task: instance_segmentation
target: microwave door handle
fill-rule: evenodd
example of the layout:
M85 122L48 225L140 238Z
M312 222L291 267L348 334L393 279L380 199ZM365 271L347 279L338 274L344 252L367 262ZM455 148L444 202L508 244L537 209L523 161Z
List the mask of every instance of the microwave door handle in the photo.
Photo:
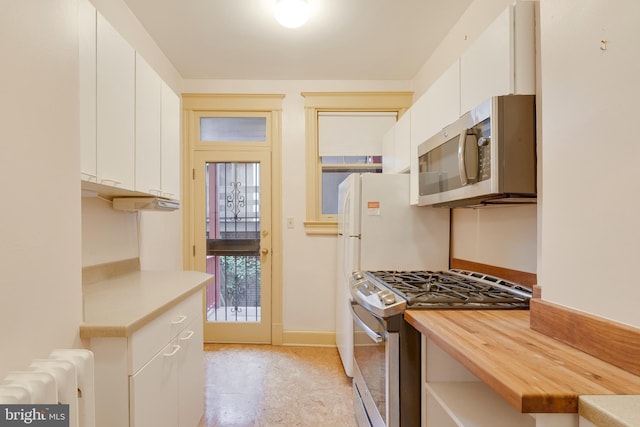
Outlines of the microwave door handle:
M363 331L376 343L382 343L385 339L383 335L377 332L372 330L358 315L352 305L357 304L357 303L352 302L350 309L354 320Z
M479 167L478 162L478 157L477 136L472 132L466 130L460 135L458 149L458 164L462 186L477 182L478 178L478 171Z
M465 128L461 133L459 137L458 146L458 165L460 177L461 182L462 186L466 186L468 184L468 180L466 170L466 161L465 157L466 145L467 131Z

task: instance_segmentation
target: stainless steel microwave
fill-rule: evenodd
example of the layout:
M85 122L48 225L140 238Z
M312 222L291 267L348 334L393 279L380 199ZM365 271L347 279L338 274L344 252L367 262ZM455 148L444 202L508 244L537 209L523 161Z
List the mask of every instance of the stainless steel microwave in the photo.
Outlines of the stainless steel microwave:
M418 146L419 166L419 204L448 207L473 207L496 204L536 203L536 138L535 95L506 95L492 97L467 113L435 135Z

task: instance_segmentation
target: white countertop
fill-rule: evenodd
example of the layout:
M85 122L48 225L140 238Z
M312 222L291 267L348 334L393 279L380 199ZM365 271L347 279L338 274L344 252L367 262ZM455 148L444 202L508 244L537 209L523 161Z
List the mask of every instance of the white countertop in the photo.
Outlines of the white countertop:
M584 395L579 397L579 414L586 419L597 426L618 427L627 427L640 426L640 395Z
M88 284L83 285L83 312L84 320L80 328L80 338L103 337L126 337L183 300L197 292L201 292L204 285L213 280L213 275L194 271L136 271Z

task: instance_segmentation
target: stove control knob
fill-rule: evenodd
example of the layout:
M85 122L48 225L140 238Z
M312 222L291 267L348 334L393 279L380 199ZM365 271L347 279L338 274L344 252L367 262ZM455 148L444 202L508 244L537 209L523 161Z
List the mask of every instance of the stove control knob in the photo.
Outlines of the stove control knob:
M357 272L353 273L353 276L355 280L360 280L364 278L363 274L360 272Z
M380 301L385 305L390 305L396 303L395 296L392 292L388 291L384 291L379 294Z

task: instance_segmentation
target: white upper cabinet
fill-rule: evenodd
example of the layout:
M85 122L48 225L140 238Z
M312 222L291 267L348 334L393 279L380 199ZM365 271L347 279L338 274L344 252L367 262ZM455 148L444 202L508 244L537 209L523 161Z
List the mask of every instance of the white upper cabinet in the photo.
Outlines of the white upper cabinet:
M130 190L134 190L135 132L135 51L99 12L97 18L97 179L98 183Z
M152 194L161 195L161 106L162 80L140 55L136 53L135 120L135 190Z
M409 171L410 165L410 155L411 133L411 114L407 112L401 117L393 128L394 132L394 148L395 166L394 168L396 173L401 173Z
M166 83L162 82L161 85L161 188L162 196L174 199L180 199L180 166L181 162L180 149L180 97L172 91Z
M395 173L395 163L394 140L394 127L392 127L383 135L382 140L382 161L383 173Z
M460 114L460 69L459 62L457 59L429 88L412 107L411 134L412 141L418 144L426 140L451 123L459 118Z
M535 94L535 20L534 13L535 1L520 0L505 9L496 19L473 43L463 54L460 59L460 113L463 114L492 96L510 94Z
M410 134L411 130L410 125L410 114L405 113L383 137L382 143L383 155L383 173L403 173L408 171L410 166Z
M96 8L87 0L81 0L78 5L79 21L79 97L80 109L79 113L80 123L81 170L81 179L92 182L96 182L97 176L96 135Z
M80 103L81 177L84 187L113 196L120 195L145 194L180 199L180 97L173 92L150 65L87 0L79 0L79 81Z

